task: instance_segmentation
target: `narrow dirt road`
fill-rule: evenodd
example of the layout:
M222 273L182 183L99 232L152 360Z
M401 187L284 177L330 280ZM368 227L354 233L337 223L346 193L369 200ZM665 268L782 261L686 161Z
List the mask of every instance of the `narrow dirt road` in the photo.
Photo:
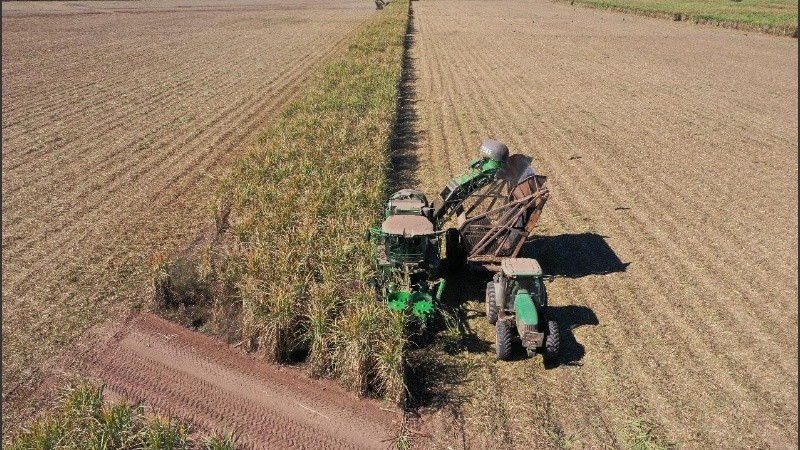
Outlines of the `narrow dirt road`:
M152 256L159 251L170 252L191 243L206 224L213 223L209 209L218 181L231 164L307 82L317 67L339 49L343 40L374 13L374 5L358 0L244 1L172 0L160 2L6 2L2 12L2 198L3 404L22 395L42 379L42 366L74 344L76 337L97 322L124 317L130 307L148 299L148 270ZM3 407L4 424L15 413L18 409Z
M520 448L531 444L578 448L626 448L635 444L676 444L682 448L791 448L797 446L797 285L798 49L797 40L600 11L539 0L462 1L428 0L414 3L416 29L413 50L418 137L416 176L423 191L434 195L476 155L481 141L490 136L506 142L512 151L533 155L536 171L549 176L552 193L531 251L557 279L548 285L553 312L566 339L565 352L557 368L545 368L539 360L494 361L494 330L483 318L483 279L455 278L448 283L450 303L460 320L460 347L440 352L434 390L445 398L428 404L440 421L429 429L435 445L465 448Z
M198 430L208 432L229 430L236 432L237 448L374 449L390 448L392 437L399 427L394 421L400 417L375 401L360 400L331 381L309 379L297 368L274 366L244 352L234 350L213 338L189 330L153 315L143 314L135 319L109 342L96 348L82 359L83 373L104 383L110 396L143 403L156 412L189 421Z

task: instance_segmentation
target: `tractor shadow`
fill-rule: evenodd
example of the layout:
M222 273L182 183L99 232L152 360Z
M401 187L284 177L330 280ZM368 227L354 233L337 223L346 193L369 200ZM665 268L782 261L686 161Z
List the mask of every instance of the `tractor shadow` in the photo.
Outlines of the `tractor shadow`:
M539 262L545 274L570 278L577 278L592 275L602 275L619 272L625 272L630 263L623 263L606 241L608 237L593 233L582 233L578 234L565 234L553 236L539 236L524 246L520 256L536 258Z
M488 277L477 277L465 272L457 274L444 274L447 284L445 294L431 328L433 339L424 345L415 346L407 352L406 367L408 394L408 408L411 412L430 408L437 410L446 408L455 411L468 399L456 393L456 387L467 381L473 369L471 363L463 358L462 353L484 353L492 351L494 343L482 339L470 324L472 319L483 317L481 312L470 310L465 306L468 301L475 299L476 292L484 293Z
M561 347L557 360L543 362L545 369L552 369L562 366L582 366L581 361L585 355L585 348L575 337L574 330L582 326L594 326L599 325L599 320L592 309L582 305L569 305L565 306L548 306L549 319L555 321L558 325L560 337ZM509 361L521 361L530 359L518 336L515 335L513 352ZM543 358L538 353L534 358ZM491 350L495 349L492 344Z
M575 339L574 330L582 326L595 326L599 325L599 321L596 315L592 309L585 306L575 305L568 305L566 306L549 306L548 309L550 315L550 319L555 321L558 325L561 341L561 351L556 361L546 362L544 365L546 369L552 369L561 365L574 366L578 366L582 365L581 361L585 354L585 347Z

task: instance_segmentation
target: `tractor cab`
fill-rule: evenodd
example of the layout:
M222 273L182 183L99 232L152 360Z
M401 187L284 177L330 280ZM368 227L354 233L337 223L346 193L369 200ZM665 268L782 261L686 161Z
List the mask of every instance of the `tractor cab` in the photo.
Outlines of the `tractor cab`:
M423 264L430 247L436 247L438 252L438 244L433 225L428 219L422 216L408 215L392 215L385 219L381 226L380 243L388 263L397 264Z
M430 205L425 194L419 191L411 189L404 189L394 193L388 200L384 215L385 219L395 215L410 215L421 216L427 218L429 222L433 223L432 215L433 209Z
M439 264L439 249L440 241L432 220L432 209L424 193L411 189L404 189L394 193L388 201L384 213L384 220L379 228L370 229L369 235L376 241L378 266L385 271L389 271L400 268L404 268L412 273L420 271L434 272Z
M498 278L500 290L505 293L505 297L512 301L516 299L519 294L526 294L530 296L537 308L543 308L547 306L547 296L543 281L543 277L541 268L539 264L535 259L522 258L507 258L502 261L500 275ZM515 305L506 305L506 308L513 310Z

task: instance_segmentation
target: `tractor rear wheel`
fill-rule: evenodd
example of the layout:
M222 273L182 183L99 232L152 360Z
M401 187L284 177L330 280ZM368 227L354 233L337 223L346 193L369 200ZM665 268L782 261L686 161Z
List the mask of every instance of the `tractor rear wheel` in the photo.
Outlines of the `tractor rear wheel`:
M466 256L461 244L461 236L456 228L449 228L446 233L446 248L445 246L448 270L452 273L456 273L460 271L466 263Z
M495 284L493 281L487 282L485 304L486 302L486 315L487 319L490 324L495 325L498 319L499 308L497 306L496 301L496 297Z
M499 360L510 360L512 353L512 346L513 324L508 321L504 320L496 323L496 355Z
M561 345L559 328L556 322L552 321L548 321L548 333L545 340L544 359L549 362L554 362L557 360L560 350Z

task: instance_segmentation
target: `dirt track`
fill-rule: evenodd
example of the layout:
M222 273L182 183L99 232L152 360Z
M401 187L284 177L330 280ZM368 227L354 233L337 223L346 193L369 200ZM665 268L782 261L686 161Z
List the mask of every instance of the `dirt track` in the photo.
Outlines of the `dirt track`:
M325 380L309 380L300 369L267 364L255 356L234 350L212 338L186 329L156 316L145 314L136 318L110 342L98 347L84 358L84 373L103 382L111 395L143 403L157 412L188 420L197 428L206 432L232 430L236 432L238 448L272 448L345 449L389 448L399 425L392 422L400 417L382 407L378 402L358 399L333 382Z
M483 279L450 281L450 301L462 319L461 354L439 354L442 372L432 392L442 392L442 404L429 402L439 422L427 429L442 448L455 443L462 448L518 448L531 444L559 447L571 442L578 448L625 448L639 431L652 443L675 443L684 448L791 448L797 446L797 98L797 40L580 8L538 0L467 1L429 0L414 2L416 30L413 49L418 122L417 175L422 189L433 195L475 155L482 139L495 136L515 151L534 155L534 168L550 177L552 195L541 222L541 237L532 248L547 271L560 277L549 285L550 301L567 342L560 366L546 370L540 361L494 361L494 330L483 319Z
M219 178L234 159L305 84L313 70L338 49L341 42L374 12L374 5L356 0L337 1L321 0L249 2L185 1L172 0L163 2L3 2L2 160L3 228L3 402L41 380L42 365L69 346L91 324L123 316L131 306L147 300L149 261L157 250L172 251L190 243L210 220L208 208Z

